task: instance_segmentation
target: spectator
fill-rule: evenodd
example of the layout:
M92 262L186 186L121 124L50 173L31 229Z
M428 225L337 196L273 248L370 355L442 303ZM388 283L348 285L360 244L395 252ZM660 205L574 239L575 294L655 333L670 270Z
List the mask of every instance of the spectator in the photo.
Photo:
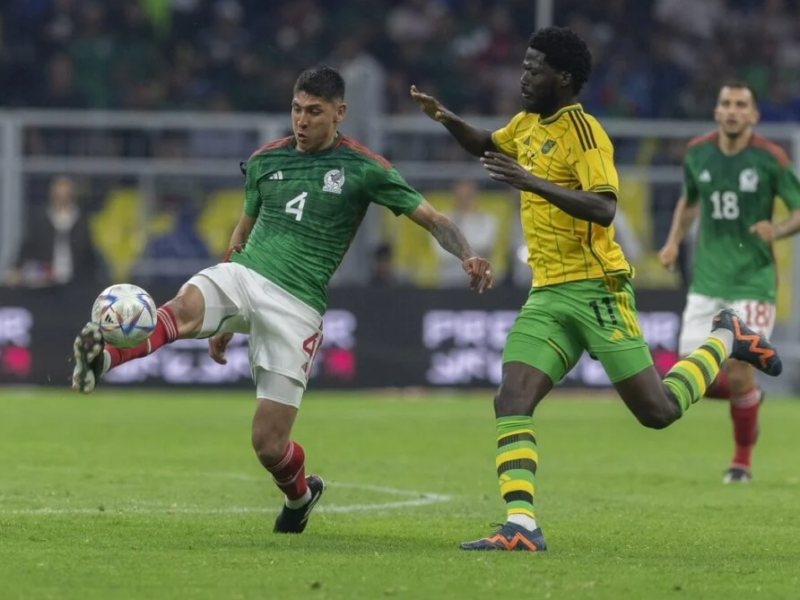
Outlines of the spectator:
M87 216L80 209L74 197L74 183L69 177L57 176L51 180L47 204L40 213L34 213L29 220L27 233L14 268L6 273L5 284L12 287L19 286L34 288L61 285L76 285L88 282L96 286L99 263L91 242Z
M373 254L373 262L371 274L369 280L369 285L373 287L395 287L402 284L395 270L392 247L388 244L380 244L375 250Z
M346 99L348 106L348 114L340 129L343 133L356 139L365 144L374 151L379 153L383 152L383 138L380 120L385 116L386 104L386 82L385 71L378 61L366 51L360 34L355 34L341 38L334 53L328 62L340 71L346 83Z
M78 33L68 45L68 51L74 63L76 87L87 99L91 108L106 108L119 101L112 83L113 62L117 51L117 45L107 26L107 8L99 2L88 1L81 4Z
M475 183L469 180L459 180L452 187L453 201L453 209L447 213L451 219L461 230L469 241L476 254L483 256L491 256L497 236L499 222L496 216L481 209L478 205L478 189ZM453 261L451 256L435 242L433 247L439 262L439 286L444 287L458 286L463 285L464 274L459 261Z
M46 67L47 77L35 101L36 106L55 109L62 109L85 108L87 104L85 97L75 89L73 75L74 71L72 61L66 53L60 52L51 57Z

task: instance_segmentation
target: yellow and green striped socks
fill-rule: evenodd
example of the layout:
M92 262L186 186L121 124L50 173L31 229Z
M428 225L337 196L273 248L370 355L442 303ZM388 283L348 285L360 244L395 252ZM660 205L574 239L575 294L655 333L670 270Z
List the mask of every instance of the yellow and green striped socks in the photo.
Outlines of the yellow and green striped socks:
M702 345L685 358L676 363L664 378L663 383L672 394L678 402L682 414L686 412L692 404L696 403L704 395L706 390L716 378L719 373L722 364L728 357L729 349L719 337L713 336L706 339Z
M497 439L496 464L501 493L507 508L507 520L532 530L536 528L533 503L535 487L534 483L538 462L538 455L532 417L519 416L496 418Z

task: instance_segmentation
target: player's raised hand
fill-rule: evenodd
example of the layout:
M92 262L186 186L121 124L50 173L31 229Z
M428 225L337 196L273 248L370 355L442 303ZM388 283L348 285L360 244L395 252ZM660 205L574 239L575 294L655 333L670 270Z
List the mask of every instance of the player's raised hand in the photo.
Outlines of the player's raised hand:
M658 257L663 267L670 271L673 271L679 254L679 248L678 244L669 242L662 247L658 254Z
M764 220L756 223L750 227L750 232L757 235L765 242L770 243L774 241L776 237L775 233L775 229L772 222Z
M422 93L413 84L410 89L411 96L414 98L424 113L432 119L441 123L445 123L455 119L455 115L444 107L437 99L432 96Z
M227 360L225 354L226 349L233 336L233 333L226 332L210 337L208 341L209 347L209 355L216 363L223 365L227 364Z
M480 293L493 287L493 275L491 266L488 260L476 256L467 259L462 262L462 268L469 276L469 281L470 289L476 290Z

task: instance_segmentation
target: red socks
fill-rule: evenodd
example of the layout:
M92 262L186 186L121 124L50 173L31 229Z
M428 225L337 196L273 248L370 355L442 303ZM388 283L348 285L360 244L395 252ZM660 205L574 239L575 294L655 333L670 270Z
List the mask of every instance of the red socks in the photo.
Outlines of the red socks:
M707 389L704 396L706 398L727 400L731 398L731 393L726 373L722 368L716 378Z
M174 341L178 336L178 326L172 310L167 306L161 306L157 312L157 324L153 332L146 341L130 349L119 349L106 344L104 349L110 354L110 363L109 370L135 359L142 358L154 352L161 347Z
M731 465L749 469L751 464L751 452L758 434L758 415L761 393L759 388L755 387L739 397L731 399L730 412L733 423L733 430L735 445L735 453Z
M305 455L302 447L294 441L290 441L287 445L282 457L274 464L269 466L265 465L266 469L271 473L276 484L289 500L296 500L302 497L308 489L305 476L305 468L304 463Z

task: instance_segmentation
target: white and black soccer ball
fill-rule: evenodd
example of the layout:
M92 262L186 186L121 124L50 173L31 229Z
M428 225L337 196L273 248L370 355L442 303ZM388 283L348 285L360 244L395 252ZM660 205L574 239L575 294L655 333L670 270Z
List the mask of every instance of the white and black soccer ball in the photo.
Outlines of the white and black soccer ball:
M151 296L143 288L130 284L116 284L107 288L98 296L93 305L90 319L100 327L104 341L112 346L119 348L131 348L145 341L154 331L157 321L157 308Z

